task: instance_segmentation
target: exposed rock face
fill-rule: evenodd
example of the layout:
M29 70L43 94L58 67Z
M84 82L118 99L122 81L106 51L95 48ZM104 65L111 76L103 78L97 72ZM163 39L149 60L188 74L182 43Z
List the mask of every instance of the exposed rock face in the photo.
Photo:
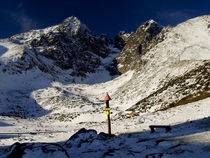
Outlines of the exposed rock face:
M85 78L87 74L96 72L97 69L105 69L109 71L112 76L118 73L116 68L117 64L120 72L124 73L121 77L112 82L107 83L107 85L117 84L112 89L112 96L114 104L124 110L128 109L133 111L142 112L161 110L209 97L210 86L209 75L210 77L209 66L210 55L209 54L210 46L208 42L210 39L210 20L209 16L202 16L185 22L174 27L168 27L164 28L152 20L148 21L139 27L135 33L133 33L128 37L126 44L116 59L114 59L119 49L113 47L113 42L105 35L97 36L90 32L88 28L80 22L77 18L73 17L68 18L61 24L41 30L37 30L17 35L10 38L10 40L18 44L12 45L15 43L3 43L0 49L3 52L7 51L6 45L8 45L8 53L2 53L0 64L0 71L12 73L20 73L35 68L42 71L35 72L39 74L28 79L26 85L32 86L28 91L23 93L25 87L20 90L16 90L6 92L0 89L2 105L6 105L5 110L8 106L15 113L22 110L23 114L27 111L28 114L32 111L19 109L19 104L24 105L27 103L22 101L22 97L31 102L30 98L31 89L40 89L50 86L50 81L62 81L55 79L59 78L66 79L68 83L72 83L77 76ZM39 103L47 105L51 99L54 105L62 105L72 104L72 107L79 106L80 102L75 103L64 101L63 98L70 99L70 93L60 93L59 95L48 100L44 104L43 97ZM32 79L38 79L42 74L47 76L47 84L38 87L39 84L31 84ZM122 32L118 35L123 39L126 34ZM32 102L32 107L36 106L40 109L36 102ZM0 82L1 88L6 86L3 82ZM132 73L125 74L128 70L133 70ZM94 98L98 98L98 94L94 94ZM83 94L81 90L76 94ZM92 96L84 92L87 97ZM5 79L0 74L1 80ZM17 109L11 108L17 105ZM43 111L43 113L47 113L51 111ZM54 77L49 79L48 75ZM106 62L111 58L111 62ZM104 71L99 75L104 75ZM93 75L93 81L96 76ZM10 94L16 94L16 97ZM31 110L36 108L27 108ZM9 84L14 83L8 81ZM104 85L100 85L104 89ZM80 96L77 98L84 98ZM116 84L116 81L120 83Z
M110 80L116 77L119 73L117 69L117 63L114 57L120 52L114 45L112 39L105 35L98 36L94 34L83 24L75 17L69 17L60 24L50 27L38 30L33 30L13 36L8 39L0 40L0 99L2 103L0 103L0 114L5 115L21 117L34 117L41 113L38 117L48 114L51 110L45 110L30 96L33 90L41 89L50 86L52 81L57 81L65 84L78 83L86 83L91 84L103 82Z
M85 78L87 73L94 73L98 67L102 64L100 60L107 57L111 54L119 52L113 45L113 41L108 36L104 35L99 36L95 35L83 24L75 17L69 17L60 24L55 26L40 30L35 30L20 34L10 37L10 41L20 44L24 49L22 57L17 60L16 63L8 64L5 68L5 72L9 69L15 69L13 65L20 65L19 71L15 72L17 73L31 69L36 65L42 71L46 72L50 72L55 69L54 67L56 66L63 70L72 69L71 76L79 76ZM44 57L53 62L49 66L43 58ZM21 63L27 63L27 65L23 67ZM110 69L111 75L117 75L115 74Z
M152 38L152 41L144 43L146 49L142 49L143 55L139 56L137 50L137 45L129 43L132 38L132 34L126 45L120 54L117 59L120 62L124 61L124 64L120 64L119 67L121 72L125 72L130 69L134 69L135 73L132 79L118 90L112 97L113 100L116 99L122 103L122 107L132 103L134 105L127 109L129 110L138 112L142 112L162 110L175 106L181 105L206 98L210 96L210 74L210 62L209 64L210 57L209 53L210 47L206 42L210 37L210 31L208 27L210 23L210 16L203 16L189 20L174 27L168 27L163 29L159 34ZM153 41L157 39L162 39L157 44L153 45ZM163 38L158 38L162 36L162 32L164 34ZM145 27L140 27L141 31ZM142 64L143 60L146 63ZM128 52L130 56L126 55ZM127 60L131 62L126 63ZM133 57L131 54L134 52ZM128 95L128 97L124 96Z
M114 41L115 47L121 50L122 50L124 46L125 46L127 41L131 34L124 32L126 31L121 31L115 36Z
M142 60L141 57L143 55L161 40L160 37L156 39L155 37L160 33L163 28L163 27L154 21L153 20L149 20L140 26L136 31L136 32L131 34L127 41L125 46L118 56L117 55L117 60L119 64L118 67L119 71L122 73L124 73L128 71L129 70L135 69L139 69L143 63L144 65L145 63L146 62ZM156 41L159 40L158 42Z

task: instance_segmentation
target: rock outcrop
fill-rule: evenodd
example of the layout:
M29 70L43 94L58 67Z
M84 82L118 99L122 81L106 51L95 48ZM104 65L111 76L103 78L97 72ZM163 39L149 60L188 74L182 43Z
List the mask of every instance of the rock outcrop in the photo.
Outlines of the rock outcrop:
M159 42L161 41L163 37L162 36L156 37L162 30L163 28L162 26L153 20L149 20L140 26L136 31L136 32L131 34L127 40L126 44L123 48L119 55L117 56L117 60L119 64L118 66L118 70L122 73L124 73L128 71L128 70L139 69L140 69L142 64L145 64L145 60L144 62L141 58L142 54L143 55L153 47Z
M126 31L121 31L115 36L114 41L115 47L121 50L123 49L126 44L126 42L127 42L129 37L130 37L131 34L124 32Z
M112 61L104 66L102 60L110 55L118 53L119 51L116 47L115 49L112 39L105 35L98 36L94 34L83 24L75 17L69 17L60 24L47 28L39 30L34 30L24 33L12 36L8 39L12 42L18 44L17 47L19 47L20 57L15 60L17 61L8 62L4 68L4 72L15 73L21 73L22 71L26 71L33 68L37 66L41 71L50 73L51 74L55 74L60 70L71 70L70 76L77 77L86 78L86 74L91 73L95 73L98 67L102 66L114 76L118 74L116 66ZM114 70L111 70L113 66Z
M69 154L68 153L61 145L54 143L24 143L22 144L18 143L14 143L10 148L9 155L8 154L7 158L18 158L31 157L29 158L46 157L56 158L60 157L65 158L70 158Z
M112 98L117 100L122 103L122 106L127 106L129 104L133 104L128 110L139 112L142 112L162 110L176 106L182 105L188 103L209 97L210 95L210 72L210 50L210 45L206 43L210 37L210 31L208 27L210 23L210 16L203 16L191 19L174 27L167 27L163 29L159 29L155 32L151 31L152 35L148 36L145 36L144 31L145 25L141 26L134 34L130 36L126 45L120 54L116 59L121 63L118 65L120 72L125 72L129 70L134 70L134 75L130 81L121 87L116 92ZM137 49L138 43L141 43L142 48L141 51ZM144 41L144 37L148 37L148 40ZM142 32L137 36L137 32ZM139 38L140 42L136 42ZM131 38L136 36L136 38Z

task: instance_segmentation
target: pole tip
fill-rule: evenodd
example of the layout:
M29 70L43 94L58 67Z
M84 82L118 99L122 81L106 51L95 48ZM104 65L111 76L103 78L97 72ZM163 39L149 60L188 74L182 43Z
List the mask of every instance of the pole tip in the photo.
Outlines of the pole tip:
M112 100L107 91L106 93L106 97L105 95L104 101L107 101Z

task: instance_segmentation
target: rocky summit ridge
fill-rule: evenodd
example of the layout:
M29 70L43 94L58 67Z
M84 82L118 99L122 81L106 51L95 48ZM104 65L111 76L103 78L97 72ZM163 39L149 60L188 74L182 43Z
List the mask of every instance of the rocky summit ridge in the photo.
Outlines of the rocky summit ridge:
M134 105L128 108L128 110L140 112L163 110L169 108L207 98L210 96L210 61L210 46L208 42L210 33L209 27L210 23L210 16L207 15L188 20L174 27L169 26L164 28L155 25L151 27L157 31L150 38L144 42L143 37L148 38L143 31L145 27L140 26L134 34L130 36L124 48L117 57L117 59L120 63L118 66L120 72L125 72L130 70L134 70L135 74L131 80L123 86L115 93L115 97L119 99L125 105L132 102ZM123 92L130 95L121 95ZM139 51L139 46L142 48ZM138 33L142 31L142 34Z
M70 74L65 77L74 80L75 76L81 79L80 80L84 79L88 73L95 73L101 65L104 70L110 72L112 76L119 74L114 63L114 59L110 59L110 62L103 66L102 60L109 56L114 55L120 51L114 46L112 39L105 35L98 36L92 33L78 18L74 17L67 18L61 23L57 25L43 29L37 30L31 30L31 31L15 35L9 38L9 42L11 42L18 47L19 55L22 55L11 62L6 62L3 70L4 72L13 73L20 73L31 69L37 67L42 71L51 74L55 78L61 74L67 74L61 71L69 70L68 74ZM50 62L46 62L47 59Z
M116 106L121 108L119 109L141 112L161 110L209 97L209 52L210 46L207 41L209 40L209 30L210 20L208 15L189 20L174 27L169 26L164 27L153 20L149 20L144 23L134 32L130 34L123 32L119 32L114 41L105 35L98 36L94 34L83 24L75 17L69 17L59 24L54 26L39 30L34 30L13 36L5 40L1 40L1 50L6 52L1 54L0 67L1 73L11 76L30 72L39 71L32 80L44 75L48 81L47 87L51 81L57 81L63 83L82 83L83 79L87 83L96 83L110 80L122 73L119 79L118 78L106 84L115 84L117 81L122 83L110 91ZM2 76L2 79L5 83L1 83L0 86L5 87L6 83L15 85ZM32 83L26 83L35 89L39 89L36 85L37 80ZM131 78L121 82L125 76L132 73ZM80 92L83 97L87 94Z
M139 27L136 31L137 32L132 33L127 40L126 44L123 48L119 55L117 56L118 66L118 70L122 73L124 73L128 71L128 70L139 69L140 66L144 64L144 62L141 58L142 54L143 56L144 54L158 43L162 41L163 37L163 32L161 32L163 28L163 26L162 26L153 20L148 20L140 26Z

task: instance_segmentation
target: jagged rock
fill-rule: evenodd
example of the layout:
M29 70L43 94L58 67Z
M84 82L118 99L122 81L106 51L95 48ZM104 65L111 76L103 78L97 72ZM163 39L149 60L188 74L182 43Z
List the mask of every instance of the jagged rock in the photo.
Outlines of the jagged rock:
M13 108L12 110L15 114L21 112L25 113L22 107L26 108L28 102L31 97L31 92L51 86L51 81L66 81L72 84L74 77L86 78L86 74L93 73L100 67L104 68L110 71L113 76L117 73L116 66L118 64L119 71L123 73L134 69L116 80L106 84L110 85L119 81L120 83L113 87L112 92L112 97L115 103L124 109L140 112L163 110L172 107L181 105L209 97L210 91L209 87L210 83L209 78L210 74L209 61L210 58L209 53L210 47L208 43L210 32L208 28L210 21L209 15L187 21L174 27L169 26L164 28L152 20L148 21L139 27L136 32L130 35L122 51L117 58L117 62L114 58L112 63L106 63L106 57L110 58L117 54L111 54L117 50L109 47L114 43L105 35L97 36L90 32L88 28L80 22L77 18L73 17L68 18L61 24L41 30L32 31L11 37L10 40L20 44L2 42L2 48L7 57L1 56L1 65L0 70L6 75L14 73L24 73L19 80L25 77L25 71L36 69L37 76L32 76L36 79L45 74L47 84L36 87L36 82L33 86L30 82L36 80L29 78L24 85L29 86L28 94L24 96L24 102L18 100L24 95L15 95L18 97L12 97L6 93L4 94L5 98L2 99L6 110ZM46 105L52 102L52 106L58 104L65 105L72 103L72 107L90 105L95 108L94 103L82 102L82 105L66 101L63 98L64 94L59 94L52 97L50 93L46 100L40 97L40 105ZM83 88L75 92L78 94L86 95L91 98L97 97L87 94ZM68 113L63 116L58 114L62 121ZM10 53L5 53L7 45ZM30 71L30 74L26 74L26 77L30 76L34 71ZM115 119L127 117L120 115ZM12 80L4 83L12 83L16 78ZM73 114L71 118L75 118L77 114ZM5 87L3 81L0 86ZM66 95L65 98L70 98L70 95ZM25 88L21 87L20 93ZM61 82L62 85L67 82ZM96 99L90 99L94 102ZM38 105L33 103L31 105Z
M81 129L72 136L69 139L65 144L66 147L71 148L75 148L73 147L80 148L81 148L82 144L89 144L93 143L93 142L98 140L99 141L104 141L109 140L109 139L114 137L114 135L111 135L111 136L107 134L102 132L98 134L97 133L95 130L89 129L91 130L85 130L87 129L83 128Z
M106 70L109 71L109 72L111 76L119 75L122 74L118 71L117 66L118 64L116 59L115 58L112 62L105 66Z
M70 147L75 147L79 148L81 147L83 143L87 143L89 144L93 142L97 137L97 132L94 130L87 130L84 128L81 129L72 136L69 139L65 144L66 146L72 148Z
M14 143L10 148L9 155L8 154L7 158L16 158L31 157L29 158L46 157L56 158L60 157L65 158L70 158L69 154L68 153L62 146L58 144L46 143L24 143L22 144L18 143Z
M1 67L0 65L1 80L4 80L4 76L12 77L15 81L17 76L20 80L20 84L24 86L27 90L17 92L15 88L12 90L9 88L4 88L10 90L2 90L2 85L10 84L10 80L5 79L5 82L1 84L0 92L5 91L5 105L4 110L1 109L0 114L5 115L21 117L34 117L38 113L44 115L50 111L42 109L30 96L30 93L35 89L43 88L49 85L51 81L55 81L73 83L87 82L91 84L109 80L115 78L119 73L117 69L117 61L113 58L119 53L119 49L115 48L112 40L107 35L103 34L99 36L94 34L76 17L69 17L59 24L54 26L38 30L33 30L13 36L8 39L0 40L0 50L2 55L0 57ZM17 97L11 97L10 93L16 94L21 96L22 100ZM100 78L102 73L107 73L103 80ZM44 81L38 81L38 84L34 83L39 78ZM95 75L96 80L93 80L91 74ZM22 81L26 77L27 82ZM15 83L13 87L17 87Z
M165 110L172 107L182 105L210 97L210 79L206 76L210 76L209 50L210 48L206 41L209 37L209 31L207 28L210 22L209 16L203 16L193 19L191 19L174 27L169 26L165 28L158 34L154 36L155 33L150 37L155 36L149 41L149 49L145 54L143 47L140 56L136 44L131 43L132 35L131 35L125 47L117 58L120 63L119 67L121 72L125 72L133 68L134 72L132 79L117 90L111 99L117 99L122 105L120 106L125 106L130 103L134 104L126 109L130 111L141 112L153 112L159 110ZM143 33L139 35L147 34L142 29L146 27L140 27L138 31ZM153 40L159 39L160 41L157 40L153 46ZM148 44L144 42L145 46ZM194 33L192 35L192 29Z
M114 137L116 136L113 134L110 135L106 133L102 132L100 132L97 137L98 140L103 140L104 141Z
M119 64L118 66L118 70L122 73L129 71L127 70L138 69L142 66L140 65L144 65L146 61L142 60L141 57L143 55L156 44L157 44L155 37L156 36L160 33L163 28L161 25L152 20L149 20L140 26L136 31L136 32L131 34L128 39L123 49L117 57L117 60Z
M101 59L105 58L114 53L118 53L118 49L114 48L113 41L108 36L103 34L100 37L94 34L77 18L72 16L64 20L61 24L39 30L33 30L28 32L15 35L8 39L14 43L19 44L19 50L23 52L21 56L11 63L7 63L4 68L5 72L16 73L20 73L31 69L37 66L42 72L47 72L51 74L56 74L57 69L67 70L71 69L72 71L70 75L74 77L78 77L85 78L87 73L95 73L97 68L102 65ZM118 74L117 69L115 64L108 66L106 64L107 69L113 76ZM43 57L48 59L53 63L48 65ZM114 69L112 72L112 68Z
M126 31L121 31L115 36L114 41L115 47L121 50L122 50L124 46L125 46L128 39L131 34L124 32Z

